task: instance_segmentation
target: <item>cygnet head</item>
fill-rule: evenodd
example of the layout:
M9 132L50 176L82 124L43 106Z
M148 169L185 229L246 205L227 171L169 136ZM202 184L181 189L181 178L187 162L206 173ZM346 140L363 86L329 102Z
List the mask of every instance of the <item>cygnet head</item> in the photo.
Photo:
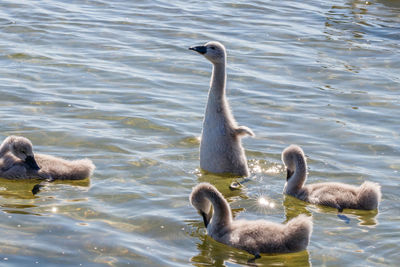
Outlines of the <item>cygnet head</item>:
M35 170L39 170L40 168L36 162L34 156L32 144L28 138L17 136L12 136L11 139L12 140L9 145L9 148L12 154L13 154L17 157L23 161L30 167Z
M282 153L282 160L287 170L287 180L289 180L294 173L296 169L296 163L299 162L299 158L305 159L304 153L302 149L299 146L295 145L291 145L285 149Z
M226 51L224 46L220 43L215 41L211 41L201 46L193 46L188 49L193 50L203 55L210 61L214 64L218 64L225 63L226 57Z
M193 207L196 208L199 213L203 218L204 223L206 228L207 227L210 221L212 216L211 203L204 195L208 192L215 192L214 188L211 184L207 183L201 183L194 187L190 196L190 201Z

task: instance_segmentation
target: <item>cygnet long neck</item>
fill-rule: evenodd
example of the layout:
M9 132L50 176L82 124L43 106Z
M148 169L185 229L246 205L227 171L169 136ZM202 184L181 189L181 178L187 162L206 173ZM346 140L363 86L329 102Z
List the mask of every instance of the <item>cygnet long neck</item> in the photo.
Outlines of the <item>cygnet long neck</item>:
M226 77L225 62L221 63L214 63L213 66L211 81L209 97L213 96L215 99L220 100L224 98L225 98Z
M232 216L230 208L228 203L219 191L210 191L208 190L204 192L204 197L206 198L212 203L213 207L213 214L211 223L214 227L215 225L224 226L229 225L232 221Z
M294 160L295 168L294 173L289 177L285 187L285 192L289 194L294 194L298 192L303 186L306 180L307 176L307 164L305 159L303 155L299 154L295 154L294 156Z

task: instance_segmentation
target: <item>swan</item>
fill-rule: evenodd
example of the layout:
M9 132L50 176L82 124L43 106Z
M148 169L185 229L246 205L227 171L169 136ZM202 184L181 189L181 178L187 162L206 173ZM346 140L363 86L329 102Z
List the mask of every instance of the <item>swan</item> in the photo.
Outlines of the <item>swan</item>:
M248 176L249 172L247 164L247 160L241 142L241 138L247 135L254 136L252 130L244 126L239 126L235 120L231 111L227 100L225 91L226 77L226 52L225 48L221 43L213 41L201 46L190 47L189 49L197 52L201 54L213 64L210 88L208 95L208 102L206 108L203 124L200 147L200 168L211 173L230 174L238 176Z
M194 187L190 196L190 201L193 207L196 208L203 218L208 235L217 241L236 248L244 250L255 256L255 258L259 258L261 253L284 253L301 251L305 249L308 245L313 226L311 217L304 215L300 215L285 224L280 224L271 222L264 220L249 221L245 220L233 220L230 207L228 203L223 196L215 187L208 183L201 183ZM213 205L213 212L210 210Z
M372 210L377 209L381 196L381 190L379 184L367 181L360 185L359 187L342 183L332 182L304 185L307 178L307 165L303 150L298 145L291 145L282 152L282 160L287 169L287 181L284 188L284 193L314 204L318 204L336 208L341 212L344 208L355 209Z
M33 153L33 148L30 140L21 136L8 136L3 142L0 147L0 177L10 179L29 179L33 178L46 179L50 181L55 180L79 180L87 178L91 176L95 167L91 160L85 159L71 161L48 155Z
M36 161L33 153L32 144L28 139L22 137L14 136L8 136L3 142L0 146L0 177L11 179L25 179L32 178L49 179L52 178L41 170Z

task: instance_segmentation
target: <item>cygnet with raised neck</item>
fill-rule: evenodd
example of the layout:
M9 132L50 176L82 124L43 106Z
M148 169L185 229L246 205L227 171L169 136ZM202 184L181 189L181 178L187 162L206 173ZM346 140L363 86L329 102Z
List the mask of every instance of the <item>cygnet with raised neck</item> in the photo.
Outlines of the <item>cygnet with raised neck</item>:
M188 48L201 54L213 64L211 81L203 124L200 147L200 168L208 172L222 174L231 174L237 176L248 176L249 173L246 156L240 139L245 135L254 136L254 133L247 127L238 125L233 116L226 97L226 51L224 46L218 42L209 42L204 45L192 47Z
M260 257L260 253L284 253L295 252L305 250L308 246L313 227L312 218L302 214L292 219L285 224L281 224L263 220L248 221L246 220L233 220L231 210L228 203L221 193L213 186L208 183L201 183L194 187L190 196L190 201L193 207L196 208L203 218L204 223L207 230L207 234L217 241L236 248L244 250L252 254L257 258Z
M335 182L319 183L307 185L304 185L307 178L307 165L305 156L303 151L298 145L291 145L282 152L282 160L287 169L287 181L284 188L284 193L313 204L318 204L332 207L341 211L344 209L353 209L372 210L377 209L379 203L381 199L381 190L379 184L367 181L357 187L352 185Z
M91 160L87 159L75 160L72 161L48 155L34 153L31 141L25 137L19 136L8 136L3 142L0 147L0 177L8 179L36 179L59 180L79 180L89 178L92 174L95 167Z

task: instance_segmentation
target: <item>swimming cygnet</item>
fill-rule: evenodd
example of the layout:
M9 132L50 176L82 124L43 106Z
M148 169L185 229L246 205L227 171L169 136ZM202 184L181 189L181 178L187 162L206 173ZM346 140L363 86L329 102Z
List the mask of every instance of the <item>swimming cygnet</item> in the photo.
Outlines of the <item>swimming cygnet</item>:
M287 181L284 188L284 193L290 195L307 202L333 207L341 211L346 208L353 209L373 210L377 208L381 197L380 185L376 183L366 181L358 187L342 183L333 182L304 185L307 178L307 165L303 150L299 146L291 145L282 152L282 160L287 169Z
M214 173L221 173L231 174L239 176L248 176L249 174L246 157L241 142L241 138L246 135L253 136L255 135L248 127L242 126L238 126L232 114L227 100L225 91L226 77L226 53L225 48L220 42L209 42L202 46L197 46L188 48L201 54L213 64L213 67L207 105L204 118L201 138L200 151L200 166L203 170Z
M263 220L248 221L246 220L233 220L230 207L228 203L223 196L215 187L208 183L201 183L193 188L190 198L191 205L196 208L202 216L208 235L217 241L248 252L258 258L260 253L284 253L301 251L305 249L308 245L313 226L311 217L304 215L300 215L292 219L285 224L280 224ZM211 209L211 204L213 207L213 212Z
M0 177L10 179L31 179L35 178L53 180L79 180L87 178L91 176L95 167L91 160L85 159L71 161L43 154L34 154L33 151L32 144L29 139L19 136L8 136L3 142L0 147Z

